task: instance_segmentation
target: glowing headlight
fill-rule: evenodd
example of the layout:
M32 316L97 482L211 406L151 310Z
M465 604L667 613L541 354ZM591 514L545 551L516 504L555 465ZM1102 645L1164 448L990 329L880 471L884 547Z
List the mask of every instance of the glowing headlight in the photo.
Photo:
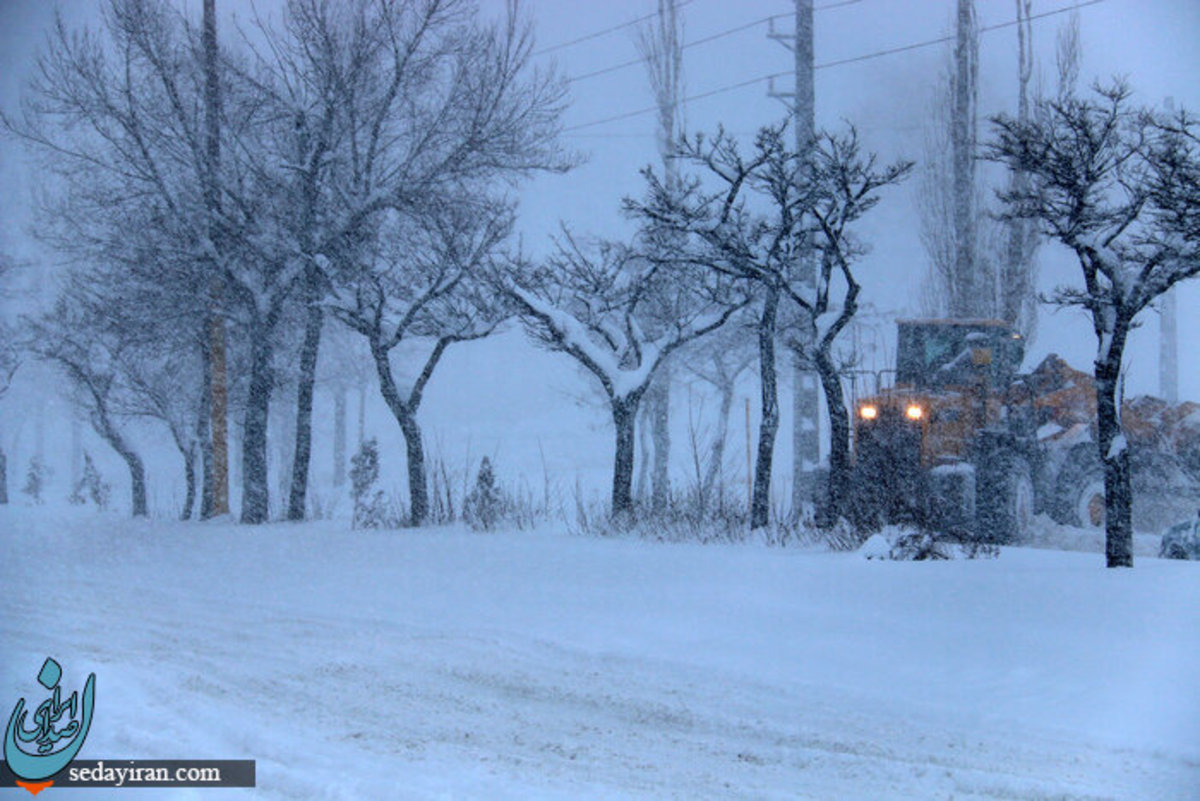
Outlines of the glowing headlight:
M914 404L908 406L906 410L906 417L910 420L917 421L921 419L923 415L923 409L918 405Z
M872 405L865 405L860 408L859 414L861 418L865 420L873 420L877 418L878 414L878 410L876 406Z

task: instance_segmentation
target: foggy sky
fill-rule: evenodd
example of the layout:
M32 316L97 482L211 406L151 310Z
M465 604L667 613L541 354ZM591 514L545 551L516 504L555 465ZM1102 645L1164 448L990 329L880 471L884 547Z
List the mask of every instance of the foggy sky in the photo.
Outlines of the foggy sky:
M1192 110L1200 110L1200 3L1195 0L1108 0L1079 9L1083 54L1081 85L1120 74L1129 80L1138 103L1160 104L1167 95ZM622 195L641 193L640 166L657 162L652 113L568 131L563 142L588 156L589 162L568 175L538 177L523 190L519 228L530 251L539 252L562 218L582 233L620 235L630 228L618 212ZM816 115L819 128L854 122L866 146L887 158L921 156L922 124L933 85L946 66L950 45L944 44L818 70L816 77ZM815 24L816 62L821 64L952 34L953 0L867 0L840 6L829 0L818 0ZM536 24L538 49L557 48L537 57L538 63L555 65L566 76L580 75L637 58L632 26L561 49L556 46L654 11L654 0L526 0L522 7ZM917 288L927 263L918 239L913 197L917 181L912 181L889 192L859 231L874 249L860 267L864 301L886 312L916 314ZM685 93L690 96L790 69L792 54L767 37L764 23L684 51ZM14 112L54 11L44 0L0 0L0 106ZM39 265L53 262L28 235L30 198L37 179L27 172L20 144L0 139L0 248ZM571 84L572 102L563 122L569 128L653 105L643 68L635 66ZM779 121L787 111L760 83L686 104L687 129L714 131L719 123L737 134L751 135L759 126ZM692 0L682 8L687 43L778 13L777 30L791 30L790 0ZM1015 109L1016 33L1012 27L982 35L980 61L980 139L988 135L987 114ZM1042 309L1031 359L1055 350L1081 369L1089 369L1095 349L1094 337L1082 312ZM1157 392L1157 314L1148 312L1127 353L1129 393ZM1180 397L1200 399L1200 372L1194 350L1187 347L1200 333L1192 312L1200 302L1200 286L1192 284L1180 292ZM1065 14L1034 21L1033 39L1038 69L1048 90L1054 83L1054 32L1069 18ZM1064 281L1078 281L1078 268L1063 251L1044 245L1039 254L1043 292ZM102 0L63 0L57 4L70 24L97 24ZM978 0L981 27L1013 19L1014 0ZM252 3L218 0L226 42L233 36L230 15L245 19L253 10ZM1033 14L1071 6L1069 0L1037 0ZM485 13L498 13L504 4L499 0L483 0ZM278 0L256 3L264 14L278 8ZM199 17L199 0L185 4ZM789 89L787 77L776 88Z

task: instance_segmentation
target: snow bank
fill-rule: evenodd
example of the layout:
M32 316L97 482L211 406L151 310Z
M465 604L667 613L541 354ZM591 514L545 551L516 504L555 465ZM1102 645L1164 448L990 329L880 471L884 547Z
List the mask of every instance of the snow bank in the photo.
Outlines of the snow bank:
M877 533L870 536L859 549L859 553L866 559L890 559L891 544L882 534Z
M67 685L97 672L95 720L81 758L252 758L258 761L258 789L220 792L222 798L810 797L815 798L1049 797L1186 798L1200 786L1200 574L1195 563L1140 558L1134 570L1106 571L1097 555L1007 548L1000 559L930 563L868 562L856 554L822 554L748 546L687 546L575 538L548 531L476 535L460 530L352 532L334 524L237 526L127 520L0 507L0 638L0 700L34 693L36 672L47 654L61 661ZM182 791L155 797L208 797L209 793Z

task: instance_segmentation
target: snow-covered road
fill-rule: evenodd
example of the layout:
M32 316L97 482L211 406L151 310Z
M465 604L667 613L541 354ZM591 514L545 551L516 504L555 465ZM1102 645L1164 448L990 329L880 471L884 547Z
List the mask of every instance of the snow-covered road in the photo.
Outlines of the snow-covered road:
M68 687L97 673L96 718L80 758L257 759L257 790L178 790L172 797L346 798L715 797L832 798L1200 798L1200 565L1141 558L1133 571L1105 571L1100 555L1009 548L994 562L878 563L856 557L749 546L689 546L581 539L548 531L483 535L454 530L373 533L348 531L338 523L264 526L132 522L113 516L0 507L0 705L34 692L36 673L47 654L62 662Z

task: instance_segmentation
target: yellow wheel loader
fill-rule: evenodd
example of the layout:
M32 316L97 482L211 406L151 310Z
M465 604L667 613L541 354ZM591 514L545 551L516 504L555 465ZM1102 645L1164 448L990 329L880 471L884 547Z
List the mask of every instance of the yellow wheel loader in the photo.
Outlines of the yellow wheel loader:
M858 400L854 413L854 466L858 523L870 528L889 523L907 523L991 542L1014 542L1026 537L1033 514L1046 513L1059 523L1088 527L1103 526L1104 500L1103 472L1095 439L1096 398L1093 379L1052 354L1028 375L1018 372L1024 356L1024 338L998 320L911 319L899 321L894 386ZM1200 406L1190 403L1173 406L1152 398L1137 398L1123 405L1123 428L1129 442L1134 476L1135 523L1149 530L1196 504L1200 482Z

